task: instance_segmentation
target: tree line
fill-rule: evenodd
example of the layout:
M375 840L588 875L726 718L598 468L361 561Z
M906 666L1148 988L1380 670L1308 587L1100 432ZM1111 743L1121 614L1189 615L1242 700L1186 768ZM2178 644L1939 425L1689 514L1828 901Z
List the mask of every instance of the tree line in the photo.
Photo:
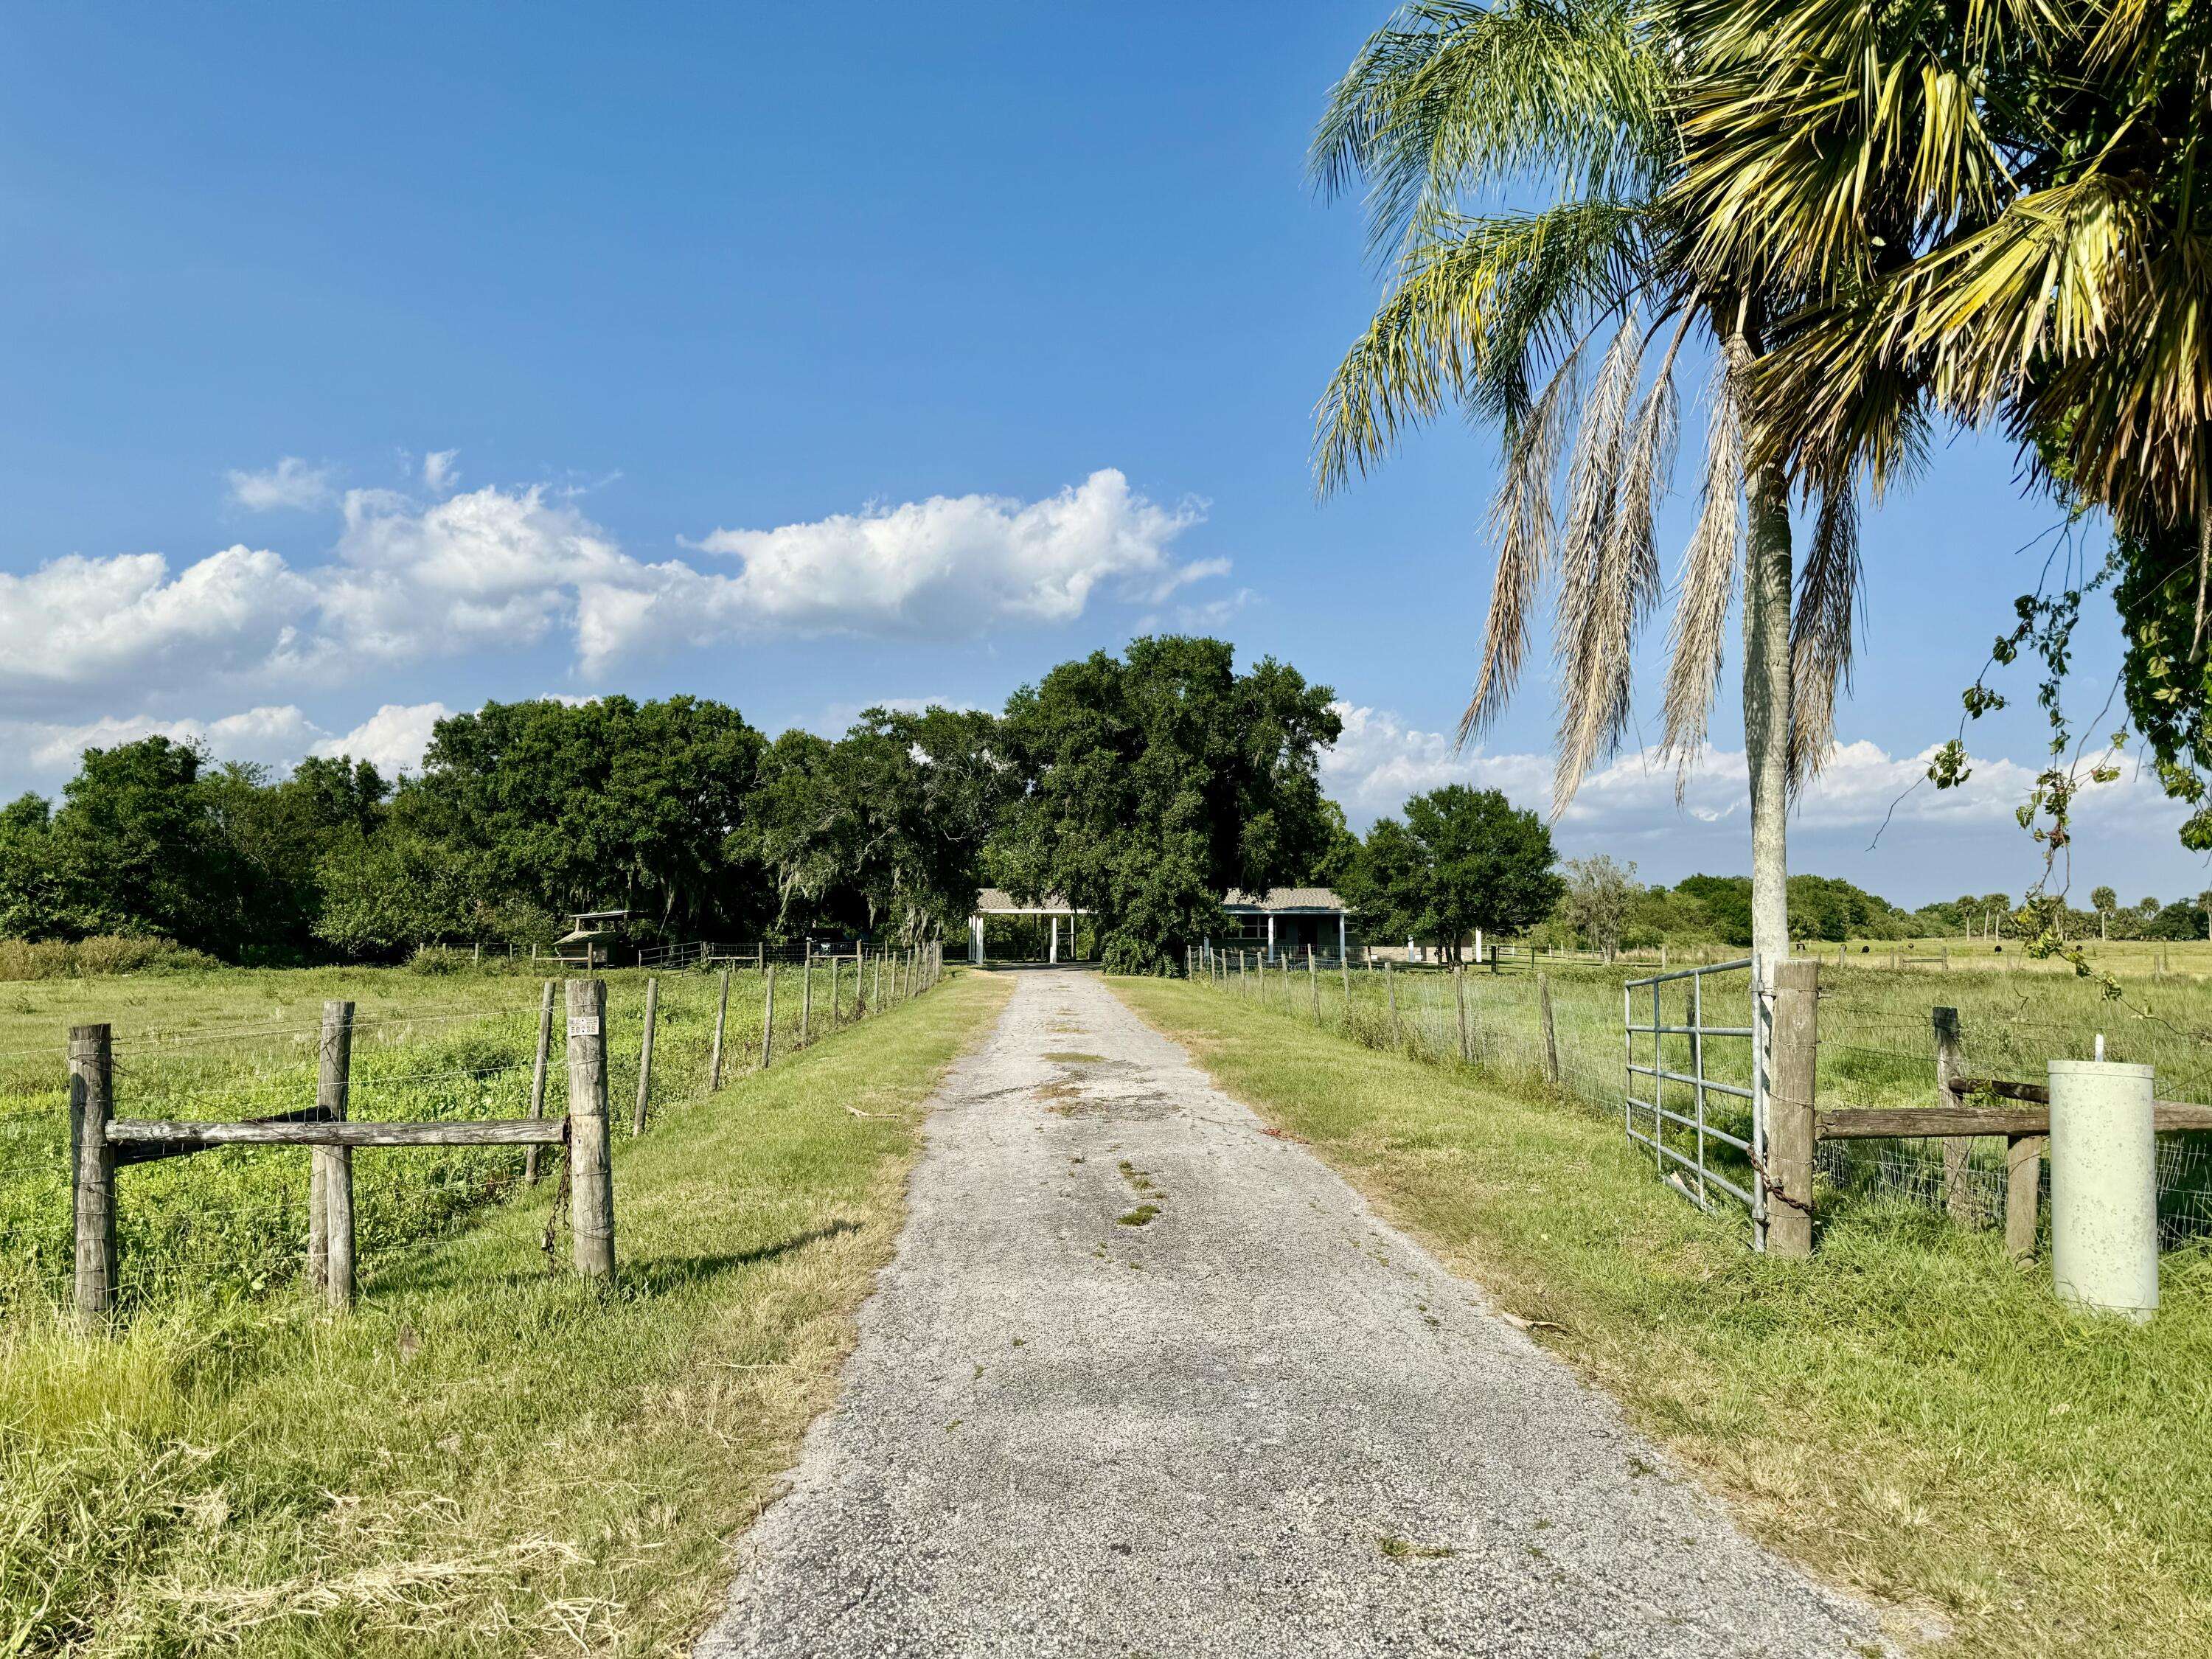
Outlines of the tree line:
M1170 969L1190 943L1225 935L1224 893L1316 884L1340 890L1366 939L1419 942L1455 958L1477 933L1607 951L1669 942L1751 943L1749 878L1696 875L1667 889L1602 855L1560 861L1547 823L1498 792L1452 785L1417 796L1358 836L1318 785L1318 753L1340 735L1330 690L1269 659L1239 672L1224 641L1167 635L1062 665L1011 696L1003 711L871 708L835 739L794 729L770 740L731 706L701 697L495 702L439 722L419 770L394 780L350 757L307 758L282 776L161 736L88 751L58 803L31 793L0 809L0 937L39 940L160 937L234 963L393 960L435 942L549 945L570 912L628 908L638 939L781 940L855 935L908 942L958 933L984 884L1035 898L1055 893L1100 919L1102 956L1123 972ZM1843 880L1800 874L1789 882L1793 933L1805 940L2018 932L2007 896L1966 896L1909 913ZM2154 939L2205 936L2202 900L2124 908L2101 888L2075 931Z
M569 912L629 908L637 938L744 939L860 934L910 942L963 927L981 884L1060 894L1105 920L1104 956L1126 971L1157 971L1179 960L1183 945L1222 930L1221 894L1309 880L1334 827L1317 781L1317 753L1340 732L1330 691L1268 658L1239 672L1227 642L1170 635L1063 665L1015 694L1003 711L870 709L836 739L795 729L771 740L727 704L691 696L497 702L439 721L419 769L393 780L355 758L309 758L281 776L161 736L87 751L58 802L29 793L0 811L0 935L33 940L156 935L236 963L392 959L439 941L550 943Z

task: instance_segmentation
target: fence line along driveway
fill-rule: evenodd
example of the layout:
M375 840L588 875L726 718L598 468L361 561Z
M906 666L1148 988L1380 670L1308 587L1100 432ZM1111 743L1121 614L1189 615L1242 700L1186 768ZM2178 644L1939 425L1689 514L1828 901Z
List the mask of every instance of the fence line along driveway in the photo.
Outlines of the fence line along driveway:
M791 1492L744 1539L728 1611L698 1647L702 1655L1151 1654L1850 1655L1882 1650L1875 1616L1746 1540L1723 1511L1624 1425L1615 1407L1493 1314L1301 1147L1269 1135L1092 975L1023 978L992 1040L951 1075L933 1119L898 1255L866 1308L839 1405L811 1431Z

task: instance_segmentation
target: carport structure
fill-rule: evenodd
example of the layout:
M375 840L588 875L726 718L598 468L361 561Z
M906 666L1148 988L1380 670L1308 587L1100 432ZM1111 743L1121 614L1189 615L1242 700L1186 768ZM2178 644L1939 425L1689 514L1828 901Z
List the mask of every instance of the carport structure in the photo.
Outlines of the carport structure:
M1067 902L1062 895L1047 893L1034 902L1021 901L1003 890L988 888L981 890L969 922L969 961L981 964L985 959L985 927L988 917L1049 918L1050 927L1048 961L1057 964L1060 958L1060 917L1068 920L1067 935L1071 951L1074 945L1074 918L1091 913Z

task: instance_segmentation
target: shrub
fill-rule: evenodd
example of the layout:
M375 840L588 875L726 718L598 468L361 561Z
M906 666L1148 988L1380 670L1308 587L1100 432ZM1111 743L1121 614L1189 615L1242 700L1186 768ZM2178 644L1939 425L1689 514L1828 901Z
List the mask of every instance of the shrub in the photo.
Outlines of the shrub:
M214 957L155 935L95 935L76 941L0 939L0 981L41 980L147 972L170 972L219 966Z

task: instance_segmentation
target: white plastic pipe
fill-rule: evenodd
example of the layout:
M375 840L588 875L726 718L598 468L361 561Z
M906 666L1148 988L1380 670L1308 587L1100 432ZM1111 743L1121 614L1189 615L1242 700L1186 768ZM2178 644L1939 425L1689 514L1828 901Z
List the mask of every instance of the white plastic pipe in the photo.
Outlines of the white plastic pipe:
M2051 1108L2051 1255L2055 1291L2063 1299L2148 1322L2158 1306L2158 1278L2154 1069L2147 1066L2102 1061L2053 1060L2048 1063Z

